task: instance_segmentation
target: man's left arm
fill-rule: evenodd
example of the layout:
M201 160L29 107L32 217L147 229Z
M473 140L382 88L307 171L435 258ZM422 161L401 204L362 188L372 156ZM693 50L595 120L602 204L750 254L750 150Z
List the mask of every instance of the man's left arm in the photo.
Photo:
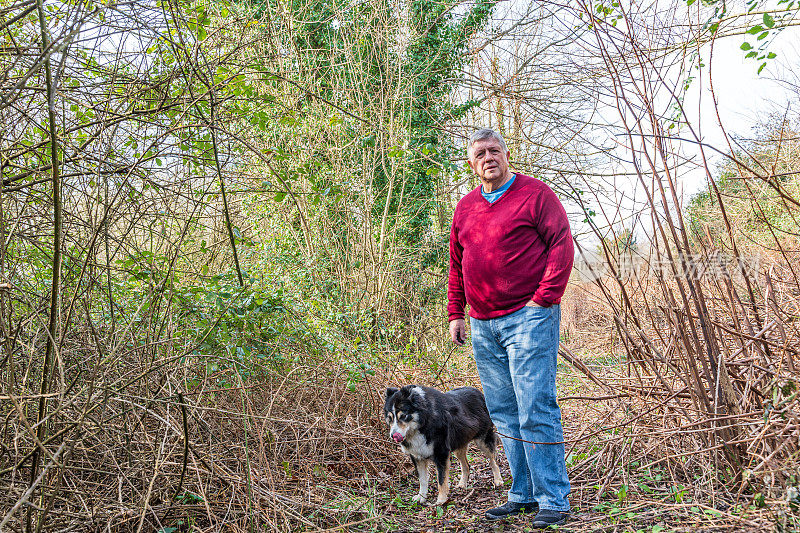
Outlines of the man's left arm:
M548 307L559 301L563 294L570 276L574 257L574 248L571 231L565 209L556 195L548 186L544 185L542 190L534 202L532 212L538 232L548 248L544 273L537 289L532 298L535 303L544 307Z

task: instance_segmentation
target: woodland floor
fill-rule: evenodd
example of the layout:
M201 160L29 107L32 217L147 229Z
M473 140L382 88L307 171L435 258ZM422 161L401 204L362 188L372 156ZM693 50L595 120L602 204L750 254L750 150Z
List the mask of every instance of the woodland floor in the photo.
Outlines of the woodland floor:
M505 494L511 481L508 465L502 450L498 453L505 486L496 489L491 486L491 473L487 461L477 450L470 448L471 479L467 489L455 489L460 473L456 463L451 470L451 499L443 506L421 505L410 502L418 487L417 477L409 459L397 452L397 470L382 472L351 487L351 499L345 498L336 502L353 510L351 522L335 530L418 532L501 532L532 531L530 515L497 522L488 522L482 517L485 510L505 502ZM652 532L683 531L704 532L727 531L773 531L780 520L779 513L784 506L777 502L760 507L754 505L750 497L741 498L738 502L711 495L704 496L700 487L687 487L683 497L676 499L674 490L655 479L643 476L639 479L632 477L629 482L651 493L643 498L643 491L630 490L628 494L607 490L598 497L599 487L587 478L572 479L571 504L573 508L569 522L557 529L561 531L612 532ZM600 394L573 368L562 361L559 365L559 396L568 400L561 402L566 438L585 433L586 426L595 427L603 422L594 418L585 398ZM603 361L601 365L590 365L597 371L613 369L613 362ZM436 485L432 481L428 501L435 500Z

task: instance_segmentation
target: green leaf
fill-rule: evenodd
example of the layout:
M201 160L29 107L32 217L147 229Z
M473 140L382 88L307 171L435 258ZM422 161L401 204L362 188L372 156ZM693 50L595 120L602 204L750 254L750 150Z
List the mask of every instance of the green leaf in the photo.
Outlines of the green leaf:
M282 202L286 195L286 193L284 192L279 192L274 196L274 200L278 202Z
M746 31L749 34L754 35L765 30L764 29L761 25L756 25Z
M740 47L741 50L750 50L752 47L753 46L746 42L744 42Z
M771 52L767 55L767 59L773 59L778 56L777 55L777 54L773 52Z
M757 74L760 74L765 67L766 66L766 62L763 62L759 67L757 71Z
M764 32L760 34L757 38L758 41L762 40L767 37L769 33L768 31L764 31Z
M766 507L765 498L763 494L762 493L758 493L754 495L753 500L753 502L757 508L762 508Z
M767 28L771 28L774 27L775 23L774 18L768 13L764 13L763 16L763 20L764 24Z

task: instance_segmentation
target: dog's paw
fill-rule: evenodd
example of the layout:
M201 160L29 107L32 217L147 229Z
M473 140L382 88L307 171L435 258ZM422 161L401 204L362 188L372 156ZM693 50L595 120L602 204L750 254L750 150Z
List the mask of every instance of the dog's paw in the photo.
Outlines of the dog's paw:
M498 478L493 479L493 486L496 488L502 487L504 483L502 479L498 477Z
M443 505L448 501L449 497L439 497L438 499L437 497L436 504L438 506Z
M416 502L422 505L426 504L426 498L425 496L420 494L416 494L416 495L412 497L412 502Z
M459 481L459 482L456 486L456 488L466 489L467 488L467 484L466 480L462 480L464 481Z

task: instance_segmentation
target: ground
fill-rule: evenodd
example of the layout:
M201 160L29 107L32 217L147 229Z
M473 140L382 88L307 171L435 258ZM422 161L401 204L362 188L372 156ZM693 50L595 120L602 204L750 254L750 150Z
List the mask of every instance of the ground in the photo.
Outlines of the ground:
M373 485L374 497L360 500L361 509L351 508L355 516L363 517L352 521L347 530L454 533L459 532L505 532L532 531L529 516L520 516L508 520L489 522L482 517L486 509L505 502L506 487L494 489L491 485L491 472L485 459L476 450L469 459L473 469L468 489L452 488L450 500L443 506L424 506L410 501L419 488L409 460L402 475L394 477L383 477ZM709 508L700 503L678 504L672 501L639 499L622 504L604 501L597 505L593 502L572 498L573 510L569 523L557 529L561 531L610 532L727 531L769 531L773 529L768 518L756 509L750 509L752 516L723 515L719 510L711 514ZM507 485L511 482L507 464L501 452L500 457L501 470ZM458 482L458 468L453 468L451 486ZM429 494L431 500L435 497L435 485Z
M573 509L569 523L561 531L653 532L682 531L704 532L721 531L771 531L780 520L779 511L754 505L750 496L743 496L737 504L717 494L705 493L707 484L701 479L676 486L669 482L665 471L657 467L637 469L636 455L607 444L603 450L597 449L602 442L618 444L613 431L602 431L608 439L585 440L575 439L609 423L615 414L613 404L591 399L604 396L602 392L578 370L563 360L559 364L559 395L561 399L566 441L580 441L567 446L572 485L571 501ZM451 498L444 506L423 506L410 501L418 489L418 481L410 460L398 451L393 460L397 463L384 468L375 475L367 475L334 503L324 507L329 511L333 507L348 515L347 519L339 515L336 520L345 530L414 532L531 531L530 518L524 516L497 522L488 522L482 517L485 510L505 502L505 493L512 479L501 447L498 460L507 486L495 489L491 485L491 472L486 459L471 446L470 457L472 472L467 490L455 488L460 472L455 461L451 471ZM590 368L612 381L620 365L612 358L604 356L588 359ZM431 483L429 502L435 499L435 483ZM452 377L463 385L463 377L455 370ZM456 384L444 383L442 389L450 388Z

